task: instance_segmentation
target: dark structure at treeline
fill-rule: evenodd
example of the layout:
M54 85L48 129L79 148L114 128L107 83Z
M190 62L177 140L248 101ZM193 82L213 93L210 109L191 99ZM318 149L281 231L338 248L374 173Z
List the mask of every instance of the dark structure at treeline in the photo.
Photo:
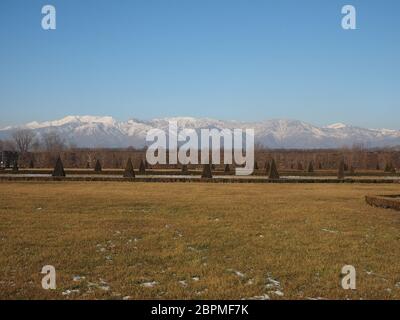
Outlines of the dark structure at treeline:
M389 165L393 168L400 169L400 151L384 150L361 150L349 149L327 150L275 150L259 149L255 151L255 160L259 169L263 169L273 158L279 170L310 170L310 163L312 163L312 170L324 170L337 169L341 161L344 160L345 167L364 170L383 170ZM22 168L53 168L59 156L60 156L65 168L94 168L99 166L99 160L102 168L117 169L123 169L130 157L134 167L139 168L141 161L145 160L145 150L125 149L70 149L59 152L30 152L19 156L18 165ZM146 168L160 169L165 168L177 169L182 167L180 164L176 165L158 165L150 166L145 162ZM223 163L223 154L221 151L221 170L227 169ZM188 165L189 169L197 167L200 169L201 165ZM231 170L235 166L231 166Z
M18 152L12 151L0 151L0 167L7 168L13 167L14 165L18 163L19 156Z

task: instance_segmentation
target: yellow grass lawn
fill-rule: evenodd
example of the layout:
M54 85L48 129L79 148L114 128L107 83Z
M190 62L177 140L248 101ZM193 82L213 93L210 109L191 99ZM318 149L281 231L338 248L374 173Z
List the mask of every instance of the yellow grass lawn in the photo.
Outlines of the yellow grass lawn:
M400 212L370 207L363 201L366 194L400 193L400 185L338 184L246 184L158 183L50 182L46 183L0 182L0 299L145 299L240 299L266 295L273 299L305 299L310 298L357 299L361 298L400 299ZM357 270L357 290L351 291L341 289L341 267L352 264ZM57 289L53 291L42 290L40 271L44 265L53 265L57 272Z

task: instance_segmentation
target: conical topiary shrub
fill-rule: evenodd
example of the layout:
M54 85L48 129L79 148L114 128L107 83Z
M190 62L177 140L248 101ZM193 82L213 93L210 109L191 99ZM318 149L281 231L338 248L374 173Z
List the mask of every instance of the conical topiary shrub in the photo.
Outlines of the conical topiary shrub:
M188 166L186 165L182 165L182 167L181 171L183 175L187 175L189 173L188 168Z
M387 162L385 166L385 170L384 171L388 173L392 173L396 171L395 170L391 162Z
M202 176L200 177L210 179L212 178L212 174L211 165L209 164L205 164L203 167Z
M267 175L269 175L271 163L270 161L266 161L265 166L265 170Z
M258 170L259 169L257 161L255 161L254 164L254 170Z
M35 160L31 159L29 164L29 168L33 169L34 167L34 161Z
M384 172L390 172L390 164L388 163L385 164Z
M230 168L229 164L225 164L224 171L225 173L229 173L230 172Z
M297 170L303 171L303 166L301 162L298 162L297 165Z
M135 178L135 174L132 163L131 158L129 158L127 162L127 164L124 172L123 177L128 178Z
M312 173L314 172L314 168L313 163L311 160L308 165L307 170L308 173Z
M143 161L143 160L140 161L139 170L139 174L145 174L146 172L146 167L144 162Z
M59 156L56 162L52 175L54 177L64 177L66 176L62 162L60 156Z
M275 161L276 160L272 159L270 164L270 168L268 178L271 179L276 180L280 179L280 178Z
M12 171L12 173L18 173L19 170L18 163L17 161L14 161Z
M338 179L344 179L345 175L345 163L343 159L342 159L339 164L338 171Z
M102 171L102 167L100 161L98 160L97 159L94 170L96 173L100 173Z

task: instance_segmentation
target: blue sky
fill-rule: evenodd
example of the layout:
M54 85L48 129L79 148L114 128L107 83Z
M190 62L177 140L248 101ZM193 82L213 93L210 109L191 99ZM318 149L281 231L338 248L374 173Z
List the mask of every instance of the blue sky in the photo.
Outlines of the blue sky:
M318 125L340 122L369 127L384 127L400 129L400 0L388 0L339 1L333 0L112 0L0 0L0 126L59 118L70 114L110 115L121 120L132 118L146 119L169 116L189 116L244 120L256 120L274 118L288 118L302 120ZM55 5L57 12L57 30L44 32L41 27L41 7L46 4ZM341 7L346 4L353 4L357 10L357 30L344 31L341 27Z

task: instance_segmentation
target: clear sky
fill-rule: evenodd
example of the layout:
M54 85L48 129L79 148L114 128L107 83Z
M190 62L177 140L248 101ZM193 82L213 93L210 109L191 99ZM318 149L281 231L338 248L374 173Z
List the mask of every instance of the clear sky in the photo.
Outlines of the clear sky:
M400 129L400 0L278 0L44 0L0 0L0 126L59 118L69 115L110 115L120 120L132 118L146 119L169 116L188 116L243 120L257 120L275 118L292 118L320 125L340 122L369 127L384 127ZM55 5L57 12L57 30L45 32L41 27L41 7L46 4ZM357 30L342 30L341 25L341 7L347 4L353 4L357 10Z

